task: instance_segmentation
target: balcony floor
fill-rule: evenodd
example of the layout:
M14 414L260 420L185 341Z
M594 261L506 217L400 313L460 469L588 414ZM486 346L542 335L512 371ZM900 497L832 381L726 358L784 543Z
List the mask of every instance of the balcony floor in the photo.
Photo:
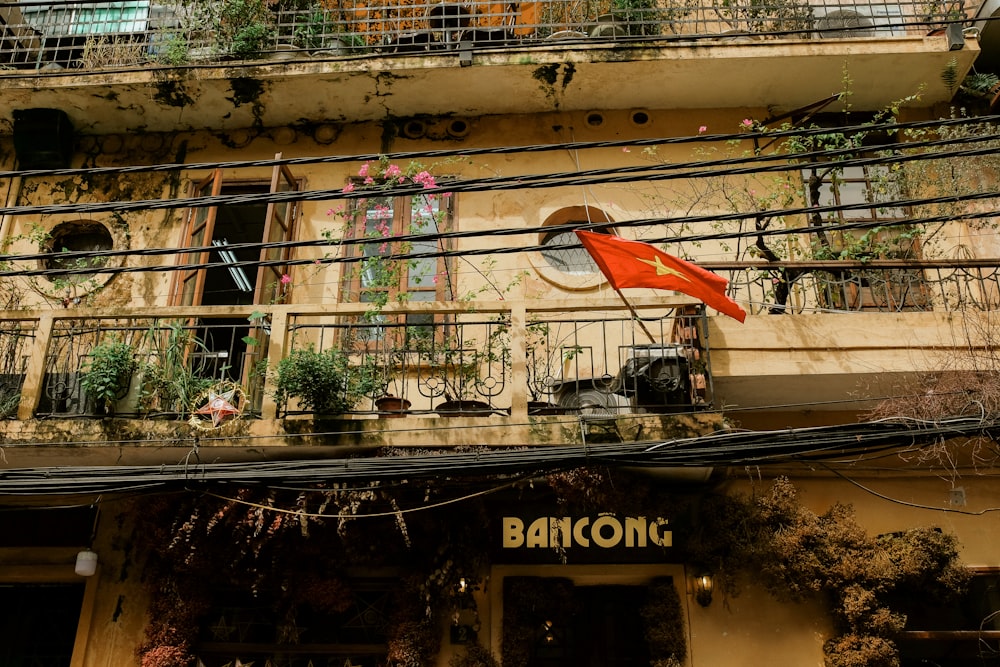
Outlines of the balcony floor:
M655 46L589 45L450 51L444 54L301 60L125 70L0 71L0 134L10 134L14 109L51 107L65 110L79 134L96 134L287 126L292 124L357 122L422 115L470 116L598 109L671 109L766 108L776 112L798 108L826 98L842 89L846 65L852 84L851 104L856 110L873 109L921 91L921 107L949 101L952 94L940 76L954 58L958 81L968 72L980 49L970 40L959 50L950 51L946 35L868 39L725 42L678 42Z

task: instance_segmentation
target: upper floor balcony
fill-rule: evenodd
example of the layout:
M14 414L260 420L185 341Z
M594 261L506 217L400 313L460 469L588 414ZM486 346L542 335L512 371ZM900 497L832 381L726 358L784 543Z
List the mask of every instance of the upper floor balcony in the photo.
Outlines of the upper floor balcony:
M625 304L614 298L527 302L415 303L388 305L375 316L361 304L227 306L7 311L0 327L0 424L9 459L20 444L40 445L36 453L83 456L66 442L91 440L133 442L139 433L151 446L137 448L130 460L145 460L201 442L226 447L219 456L294 444L421 446L555 444L679 437L685 428L704 428L725 415L747 424L767 413L808 412L813 420L853 420L914 377L940 371L980 371L996 341L981 316L1000 305L1000 266L994 261L757 263L714 267L730 277L734 296L751 313L744 325L723 317L706 317L701 306L684 296L638 297ZM796 274L783 304L775 301L775 276Z
M922 90L922 105L949 100L954 91L948 80L962 80L979 52L972 33L964 34L965 19L976 9L950 0L546 0L520 2L415 0L382 5L342 0L309 5L257 0L186 1L116 0L109 2L0 2L0 77L5 91L0 104L0 132L8 132L12 109L48 107L67 109L75 128L84 133L282 126L305 120L360 121L425 114L463 116L604 108L800 108L842 91L845 74L852 80L852 108L874 109Z

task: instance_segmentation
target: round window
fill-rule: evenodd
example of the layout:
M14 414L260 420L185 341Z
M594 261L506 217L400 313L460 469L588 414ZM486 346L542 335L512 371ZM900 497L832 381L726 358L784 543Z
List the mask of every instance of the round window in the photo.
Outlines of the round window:
M43 262L45 269L98 269L108 265L109 258L98 253L113 250L114 240L110 232L103 224L89 221L61 223L53 229L46 248L49 255ZM94 276L90 273L78 273L65 276L51 276L50 280L68 279L72 283L80 283ZM97 253L93 256L77 257L69 257L64 254L73 252Z
M582 245L574 232L568 231L547 233L543 236L541 253L546 262L554 269L571 276L590 275L600 270L590 255Z
M547 232L543 230L539 237L539 252L531 253L533 266L544 279L562 288L576 290L594 288L604 280L601 272L572 229L555 229ZM576 227L584 227L591 224L613 222L609 216L602 210L587 206L575 206L561 209L549 216L543 223L543 227L572 225ZM605 232L612 231L600 228L594 231Z

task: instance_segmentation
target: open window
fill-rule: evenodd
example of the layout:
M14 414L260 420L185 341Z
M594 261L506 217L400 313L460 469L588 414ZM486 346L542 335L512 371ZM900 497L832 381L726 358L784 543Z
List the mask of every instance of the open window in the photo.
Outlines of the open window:
M287 296L282 288L282 276L288 273L293 251L285 244L293 239L298 211L298 201L255 201L254 195L300 191L304 186L304 181L297 179L286 165L275 165L269 181L225 181L220 169L193 185L192 196L198 198L222 195L247 195L245 202L215 206L192 206L188 215L181 245L193 251L181 254L171 294L171 304L175 306L212 306L281 303ZM205 345L201 354L210 357L206 365L219 380L238 380L247 377L255 361L260 361L267 344L267 330L262 326L249 323L246 318L198 319L200 341ZM248 338L255 341L251 349L247 342Z
M815 254L818 259L840 259L861 261L920 259L919 231L910 223L911 211L894 203L897 188L891 172L885 165L839 166L834 163L817 163L802 172L812 206L849 206L826 214L824 222L831 225L860 224L858 229L823 231L821 226L816 228ZM838 272L829 295L834 306L855 310L892 311L925 310L929 307L929 298L921 269L874 269Z

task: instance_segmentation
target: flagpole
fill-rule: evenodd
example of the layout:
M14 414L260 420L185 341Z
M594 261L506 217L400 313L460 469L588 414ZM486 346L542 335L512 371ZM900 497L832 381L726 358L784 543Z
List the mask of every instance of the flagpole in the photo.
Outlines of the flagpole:
M655 344L659 343L652 334L639 317L637 312L632 305L628 302L626 298L619 288L613 287L614 291L617 293L632 315L634 320L648 337L651 343Z

